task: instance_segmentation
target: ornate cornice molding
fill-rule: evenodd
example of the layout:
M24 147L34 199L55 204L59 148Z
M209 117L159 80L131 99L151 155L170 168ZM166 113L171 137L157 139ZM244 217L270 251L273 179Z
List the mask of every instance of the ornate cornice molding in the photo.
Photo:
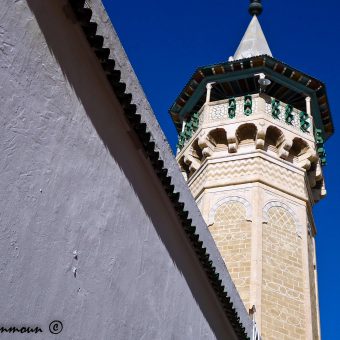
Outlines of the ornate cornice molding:
M189 185L195 198L204 190L208 188L228 186L237 184L252 183L259 182L289 194L305 201L310 200L306 189L305 178L305 173L301 171L295 171L287 167L282 166L262 157L258 154L253 157L230 160L224 160L218 163L207 163L202 170Z

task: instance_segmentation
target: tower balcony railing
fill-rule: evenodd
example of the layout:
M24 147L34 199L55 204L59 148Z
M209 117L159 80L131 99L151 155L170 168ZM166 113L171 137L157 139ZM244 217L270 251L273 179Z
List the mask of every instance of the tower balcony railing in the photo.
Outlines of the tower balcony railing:
M286 103L281 102L276 99L264 94L254 94L240 97L231 98L223 100L205 103L199 111L192 116L191 120L183 125L183 130L179 137L178 149L181 150L188 142L195 133L202 128L206 128L223 125L237 123L241 121L253 121L260 118L264 118L280 126L307 138L312 138L313 134L313 119L311 115L292 106Z
M199 112L200 120L200 125L218 122L219 123L229 123L233 120L247 118L251 120L254 116L265 113L273 122L285 125L305 134L311 134L312 128L312 117L305 112L297 109L290 105L279 101L274 98L261 94L255 94L253 95L243 96L214 102L206 103Z

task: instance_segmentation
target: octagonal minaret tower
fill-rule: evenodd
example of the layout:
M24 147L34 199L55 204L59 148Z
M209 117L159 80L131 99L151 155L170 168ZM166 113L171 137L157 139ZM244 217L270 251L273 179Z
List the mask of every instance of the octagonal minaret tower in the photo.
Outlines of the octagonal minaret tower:
M177 161L217 245L246 307L253 311L263 340L292 339L320 339L320 331L315 246L316 229L313 218L312 208L326 193L322 168L326 163L324 143L334 132L324 83L272 57L271 52L257 17L262 13L261 1L250 1L251 22L234 56L227 62L198 68L169 111L179 133Z

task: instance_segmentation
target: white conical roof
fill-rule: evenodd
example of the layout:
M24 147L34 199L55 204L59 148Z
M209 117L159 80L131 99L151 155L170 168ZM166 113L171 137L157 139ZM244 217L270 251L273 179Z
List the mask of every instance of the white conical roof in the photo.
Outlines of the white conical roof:
M234 56L234 60L242 59L265 54L272 56L271 52L264 34L258 19L256 15L254 15L240 44Z

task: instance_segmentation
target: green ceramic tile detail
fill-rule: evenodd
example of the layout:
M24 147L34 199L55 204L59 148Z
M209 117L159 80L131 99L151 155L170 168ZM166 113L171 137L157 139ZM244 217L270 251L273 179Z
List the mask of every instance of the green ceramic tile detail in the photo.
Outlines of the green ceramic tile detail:
M247 117L248 116L252 114L252 97L249 95L248 95L244 97L244 113Z
M292 112L293 112L293 107L291 105L287 104L285 110L285 122L290 125L292 125L293 119L294 121L294 116Z
M235 98L233 98L229 99L228 115L231 119L235 118L236 114L236 102Z
M179 136L178 142L177 144L177 148L181 150L184 146L187 141L191 139L192 135L196 132L199 126L199 113L194 113L191 118L189 122L186 123L184 130Z
M275 119L279 119L280 111L279 107L280 105L280 101L277 100L273 98L272 101L272 115Z
M326 152L324 146L324 140L322 134L322 130L320 129L316 129L315 132L315 139L317 147L317 150L319 157L321 165L324 166L327 164L327 161L326 156L327 158Z
M300 129L304 132L308 132L308 131L310 127L309 116L304 112L300 112L299 116L300 120Z

